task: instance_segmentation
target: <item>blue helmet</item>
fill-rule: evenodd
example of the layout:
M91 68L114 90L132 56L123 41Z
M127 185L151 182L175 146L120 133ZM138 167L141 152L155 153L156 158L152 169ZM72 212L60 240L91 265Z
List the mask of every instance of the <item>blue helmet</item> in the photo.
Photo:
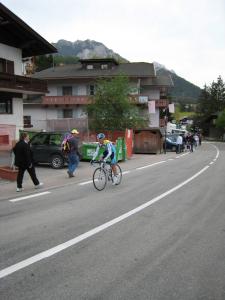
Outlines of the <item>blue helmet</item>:
M100 132L97 136L97 139L104 139L105 138L105 134L101 133Z

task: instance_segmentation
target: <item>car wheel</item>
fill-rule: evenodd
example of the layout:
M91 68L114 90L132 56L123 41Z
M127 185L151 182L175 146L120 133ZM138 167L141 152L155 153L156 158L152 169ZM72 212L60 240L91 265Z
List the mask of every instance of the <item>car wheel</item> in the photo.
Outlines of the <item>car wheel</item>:
M64 158L63 160L62 156L58 155L53 155L51 159L51 164L52 168L57 169L59 169L63 167L64 165Z

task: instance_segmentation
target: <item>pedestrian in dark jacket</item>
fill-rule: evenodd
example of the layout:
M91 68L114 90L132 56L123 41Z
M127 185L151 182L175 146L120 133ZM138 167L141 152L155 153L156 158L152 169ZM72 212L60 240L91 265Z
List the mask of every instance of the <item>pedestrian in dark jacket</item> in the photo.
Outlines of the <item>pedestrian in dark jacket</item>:
M28 133L24 132L23 132L20 137L19 143L18 141L13 149L13 150L15 157L15 166L18 167L17 186L17 192L21 192L23 189L22 184L25 171L27 170L35 186L35 188L40 188L43 184L42 182L41 184L37 178L34 166L32 159L32 153L30 147L29 141L29 137Z
M68 140L69 145L68 160L68 171L67 171L69 178L74 177L74 172L76 169L79 163L80 155L78 148L78 141L77 137L79 133L76 129L72 129L74 130L71 130L71 136Z
M188 142L190 149L189 147L191 153L192 151L193 153L193 148L195 140L194 142L194 139L193 134L188 134L187 138Z

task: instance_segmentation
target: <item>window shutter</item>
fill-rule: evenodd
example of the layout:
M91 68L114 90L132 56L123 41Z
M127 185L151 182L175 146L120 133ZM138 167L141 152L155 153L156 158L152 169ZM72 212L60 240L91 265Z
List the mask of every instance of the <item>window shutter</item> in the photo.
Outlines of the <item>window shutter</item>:
M14 61L6 60L6 73L13 74L14 74Z

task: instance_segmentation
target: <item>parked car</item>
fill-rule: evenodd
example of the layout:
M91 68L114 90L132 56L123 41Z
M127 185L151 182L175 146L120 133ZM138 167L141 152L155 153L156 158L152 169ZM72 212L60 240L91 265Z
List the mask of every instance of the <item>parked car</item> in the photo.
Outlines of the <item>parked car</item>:
M64 153L62 152L61 147L62 142L65 136L66 132L41 132L36 134L31 138L30 143L34 161L36 163L45 163L49 164L53 167L51 168L57 169L62 168L67 161L67 159Z
M177 140L178 134L168 134L166 137L166 150L176 151ZM164 143L164 148L165 146L165 141ZM183 146L181 150L183 151Z

